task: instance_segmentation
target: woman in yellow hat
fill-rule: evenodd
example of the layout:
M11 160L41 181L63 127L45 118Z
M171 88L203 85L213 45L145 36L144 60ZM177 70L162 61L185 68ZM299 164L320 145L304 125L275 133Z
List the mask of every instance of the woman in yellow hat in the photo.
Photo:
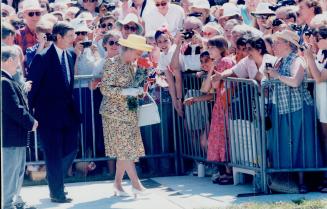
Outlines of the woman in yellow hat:
M106 156L117 158L116 167L116 172L114 184L114 194L120 196L129 196L122 187L122 179L126 170L132 184L132 191L135 198L139 194L144 194L145 190L140 182L135 168L135 164L141 156L145 155L144 149L139 128L136 108L132 104L138 96L143 94L143 88L133 88L133 84L135 77L135 62L141 55L143 51L152 51L152 46L146 44L146 39L140 35L130 34L127 39L119 39L118 43L121 47L120 54L112 59L108 59L104 65L104 73L100 87L103 97L102 103L100 109L102 115Z

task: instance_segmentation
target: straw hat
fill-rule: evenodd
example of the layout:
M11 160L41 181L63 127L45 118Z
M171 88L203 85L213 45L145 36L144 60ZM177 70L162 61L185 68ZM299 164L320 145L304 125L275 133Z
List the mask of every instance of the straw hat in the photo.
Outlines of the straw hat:
M118 20L116 24L120 29L122 26L127 24L131 22L135 23L138 27L138 34L141 34L143 32L143 28L141 24L139 23L139 19L136 14L132 13L130 13L122 20Z
M1 12L3 10L7 11L9 16L14 15L16 13L14 8L6 4L1 2Z
M43 9L40 5L38 0L24 0L22 4L22 8L21 12L28 11L32 11L30 10L36 11L34 10L39 11L43 11Z
M118 42L121 46L124 46L129 48L138 50L142 51L146 51L148 52L152 51L153 47L153 46L146 44L146 39L142 36L136 35L134 34L130 34L127 39L120 38Z
M270 9L269 7L272 6L270 3L260 2L257 6L255 11L250 13L254 16L259 15L275 15L275 12Z
M193 2L192 6L190 6L190 9L195 8L201 9L205 9L209 11L210 11L210 5L208 1L209 0L197 0Z
M276 32L273 36L274 39L279 38L287 41L290 42L298 47L300 47L299 43L300 39L300 38L294 31L288 30L284 30L280 32Z
M97 7L98 7L102 4L102 0L97 0ZM83 0L78 0L78 2L82 7L83 5Z

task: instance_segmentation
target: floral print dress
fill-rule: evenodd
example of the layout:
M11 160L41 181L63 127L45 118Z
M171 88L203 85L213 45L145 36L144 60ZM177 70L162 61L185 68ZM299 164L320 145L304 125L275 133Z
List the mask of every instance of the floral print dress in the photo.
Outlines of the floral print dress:
M225 91L223 86L221 82L216 89L216 100L213 108L209 134L208 139L208 144L207 161L224 162L226 161L226 138L225 121L225 116L224 114L225 108L223 104L226 103L226 99L223 93ZM233 60L228 57L223 58L216 64L215 69L218 72L222 72L227 69L231 68L234 64Z
M107 60L104 65L104 74L100 86L101 93L103 94L103 98L100 109L100 114L102 115L104 134L104 139L106 156L117 158L119 160L127 160L138 161L140 157L145 155L143 143L141 138L140 129L138 126L138 119L136 111L129 111L127 103L127 96L122 95L122 89L132 87L135 79L135 67L131 64L124 64L119 56Z

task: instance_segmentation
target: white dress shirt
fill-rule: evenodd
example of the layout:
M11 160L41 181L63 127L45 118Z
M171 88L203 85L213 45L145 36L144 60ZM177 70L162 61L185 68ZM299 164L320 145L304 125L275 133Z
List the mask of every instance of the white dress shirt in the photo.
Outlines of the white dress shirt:
M70 83L70 69L68 60L67 55L67 51L62 49L58 48L55 43L54 46L58 55L60 63L61 63L62 54L64 51L66 52L65 55L65 60L67 75L68 82Z
M163 26L167 26L170 33L174 36L175 36L178 30L182 29L183 25L183 21L185 16L184 11L180 6L173 4L169 4L169 8L167 13L165 16L160 13L157 8L154 9L150 12L145 15L144 15L143 19L145 23L145 34L148 35L154 35L155 31L157 30Z

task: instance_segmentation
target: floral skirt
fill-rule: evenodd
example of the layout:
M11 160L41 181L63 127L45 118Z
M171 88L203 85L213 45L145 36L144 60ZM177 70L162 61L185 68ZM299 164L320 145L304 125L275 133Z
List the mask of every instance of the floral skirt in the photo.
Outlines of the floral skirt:
M105 150L106 156L117 158L117 160L131 160L135 162L139 161L139 157L145 156L145 153L143 143L141 138L140 129L136 123L132 123L127 121L122 121L108 117L102 116L104 134L104 138Z

